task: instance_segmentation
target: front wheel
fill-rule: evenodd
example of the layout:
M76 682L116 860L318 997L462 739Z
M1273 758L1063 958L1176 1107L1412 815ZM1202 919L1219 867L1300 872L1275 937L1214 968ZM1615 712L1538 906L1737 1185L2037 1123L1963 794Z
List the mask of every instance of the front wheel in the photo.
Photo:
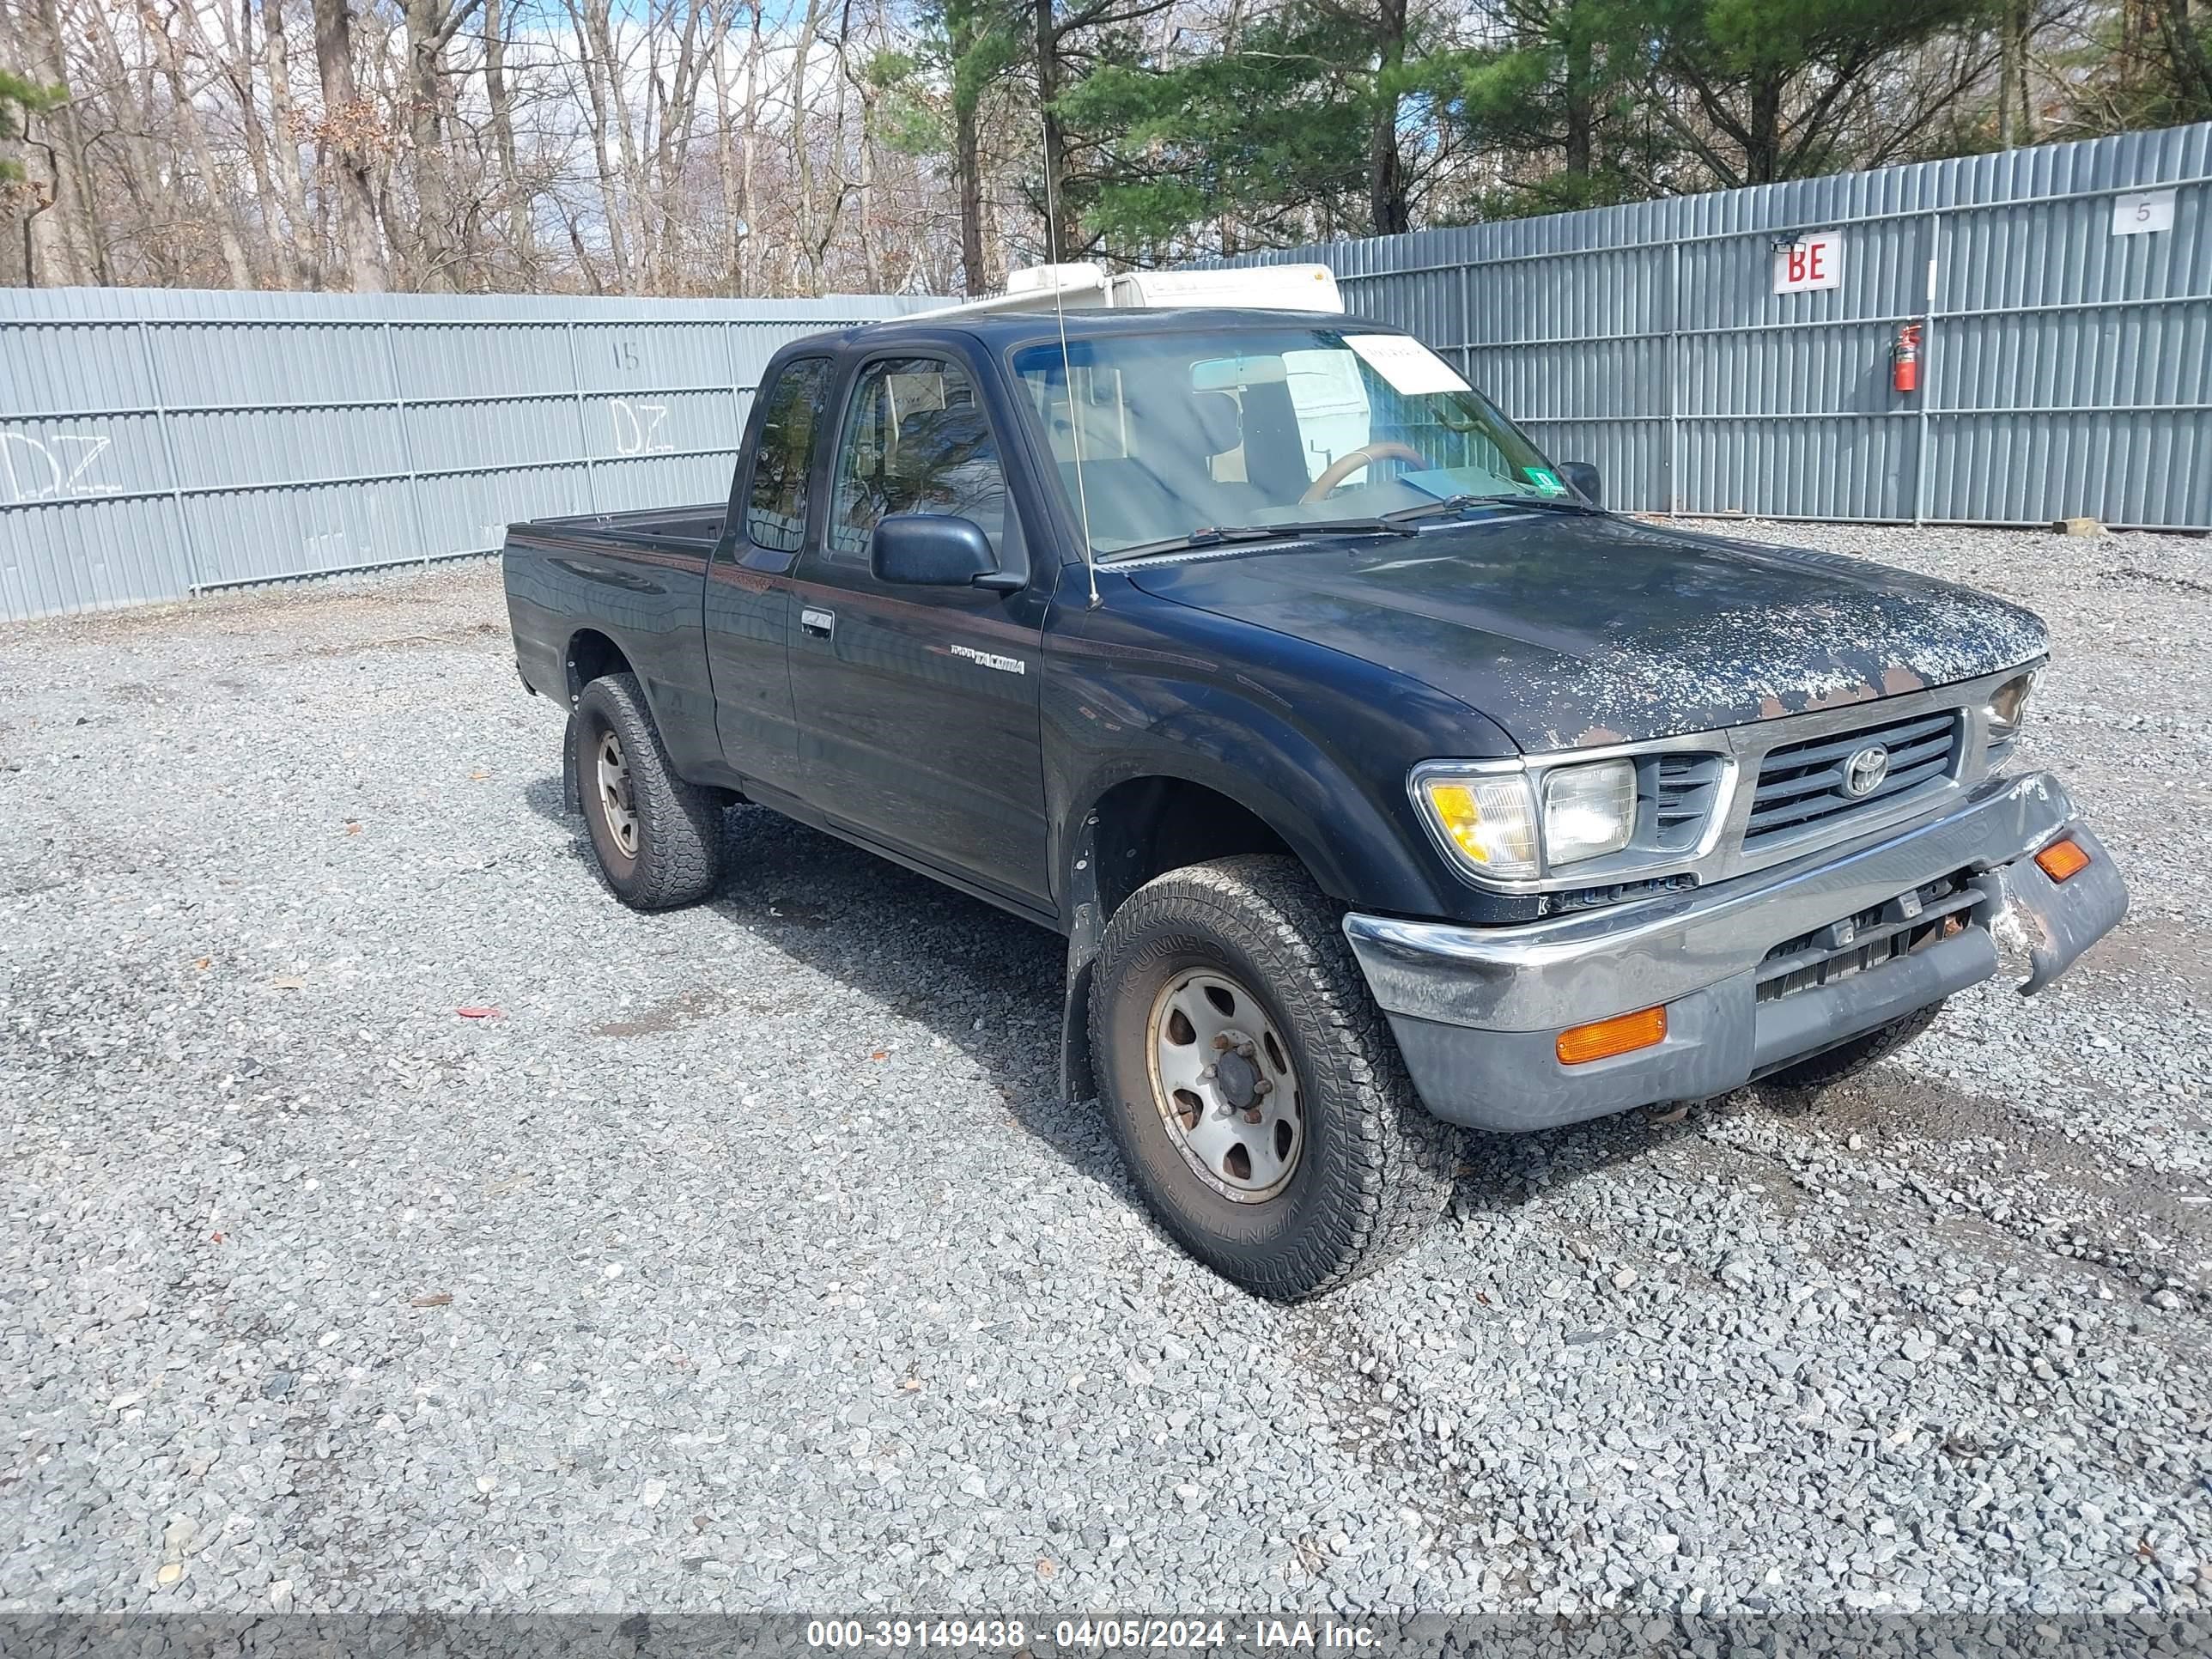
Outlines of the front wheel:
M1449 1199L1456 1133L1423 1109L1342 933L1339 915L1291 858L1245 855L1176 869L1150 882L1120 907L1107 928L1093 984L1091 1014L1103 1105L1134 1184L1164 1227L1199 1261L1255 1293L1287 1301L1320 1294L1370 1272L1412 1244Z

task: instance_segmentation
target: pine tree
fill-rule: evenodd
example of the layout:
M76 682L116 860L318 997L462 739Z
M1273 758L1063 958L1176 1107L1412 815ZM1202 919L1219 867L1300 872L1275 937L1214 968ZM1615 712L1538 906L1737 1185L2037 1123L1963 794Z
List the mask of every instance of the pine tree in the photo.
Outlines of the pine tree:
M66 89L60 86L43 86L10 70L0 67L0 145L12 144L25 137L28 117L52 111L67 100ZM23 165L11 156L0 153L0 182L20 183L27 177Z

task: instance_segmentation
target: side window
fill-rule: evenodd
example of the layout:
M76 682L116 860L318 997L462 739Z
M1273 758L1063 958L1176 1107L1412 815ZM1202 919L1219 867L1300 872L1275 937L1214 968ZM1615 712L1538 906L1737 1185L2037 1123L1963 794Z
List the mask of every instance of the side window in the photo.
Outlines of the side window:
M866 366L855 389L835 467L827 544L830 556L846 562L865 562L872 530L882 517L896 513L933 513L968 518L981 527L995 549L1000 545L1006 513L1005 483L988 420L966 371L946 361L915 358L882 361Z
M806 508L806 490L820 410L830 366L828 359L811 358L787 363L769 392L744 518L745 538L757 546L794 552L801 547Z

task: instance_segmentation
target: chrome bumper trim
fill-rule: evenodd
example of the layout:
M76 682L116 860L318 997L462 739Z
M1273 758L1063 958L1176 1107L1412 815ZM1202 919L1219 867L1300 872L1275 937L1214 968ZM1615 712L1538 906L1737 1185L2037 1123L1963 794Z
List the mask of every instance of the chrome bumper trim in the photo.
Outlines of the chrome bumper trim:
M1984 781L1950 810L1889 839L1839 854L1833 848L1715 886L1523 926L1490 929L1350 914L1343 927L1379 1005L1392 1014L1495 1031L1544 1031L1680 998L1753 969L1774 944L1885 902L1921 882L1956 872L1985 872L2038 850L2075 817L2064 787L2047 772Z

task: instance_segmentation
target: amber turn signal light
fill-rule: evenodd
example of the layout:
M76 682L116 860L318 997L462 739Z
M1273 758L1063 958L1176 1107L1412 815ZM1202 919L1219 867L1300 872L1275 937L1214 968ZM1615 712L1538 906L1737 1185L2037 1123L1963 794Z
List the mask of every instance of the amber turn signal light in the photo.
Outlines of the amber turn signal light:
M2062 883L2087 866L2092 860L2090 855L2072 838L2062 838L2034 854L2035 862L2054 883Z
M1653 1046L1663 1041L1668 1030L1665 1007L1656 1006L1568 1029L1559 1034L1555 1043L1556 1056L1563 1065L1579 1065Z

